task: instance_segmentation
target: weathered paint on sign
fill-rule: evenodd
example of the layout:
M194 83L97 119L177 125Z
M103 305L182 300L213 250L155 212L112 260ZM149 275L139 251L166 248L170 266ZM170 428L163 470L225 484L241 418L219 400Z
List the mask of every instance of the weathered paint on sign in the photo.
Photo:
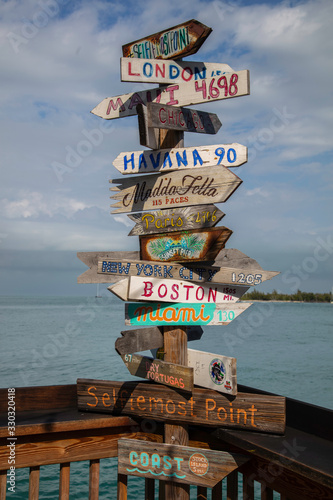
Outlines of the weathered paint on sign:
M225 202L241 184L242 180L225 167L219 166L196 169L182 170L169 173L138 176L132 178L124 177L110 181L114 184L120 185L109 189L118 192L111 197L118 202L111 206L114 213L145 211L158 208L169 208Z
M175 83L182 83L192 80L199 81L208 77L219 77L225 74L234 72L230 66L226 64L220 63L185 61L165 60L163 61L154 59L146 60L135 58L121 58L121 81L125 81L168 84Z
M140 303L125 303L125 325L145 326L150 325L154 326L161 325L227 325L249 307L253 304L249 303L221 304L209 303L204 304L192 303L185 304L177 303L174 304L170 303L165 304L158 302L152 302L148 304Z
M188 349L188 366L192 367L194 371L194 384L203 387L232 395L237 395L237 383L236 358L190 349Z
M197 81L192 80L186 83L170 85L162 88L158 87L153 89L140 91L106 98L97 105L91 112L100 117L106 119L112 119L135 115L137 114L136 107L139 103L145 105L149 102L154 102L174 106L187 106L247 95L250 93L249 79L249 70L242 70L242 71L230 73L219 77L212 77Z
M132 58L153 59L168 59L184 57L196 53L209 35L212 29L193 19L181 24L153 34L141 39L129 43L122 46L122 52L124 57Z
M227 452L176 445L153 443L134 439L120 438L118 441L118 474L130 475L199 486L212 487L229 474L248 461L250 458L239 454L231 454Z
M139 174L149 173L198 168L219 165L227 167L237 167L247 162L247 148L241 144L235 143L230 144L218 144L206 146L202 146L182 148L166 149L151 151L148 150L120 153L112 163L118 171L123 174Z
M210 389L194 387L191 398L184 392L165 386L144 382L124 382L83 379L77 379L78 407L79 411L102 412L114 415L134 415L163 422L176 421L180 423L247 430L283 434L285 430L286 415L285 410L285 397L246 393L239 393L234 397Z

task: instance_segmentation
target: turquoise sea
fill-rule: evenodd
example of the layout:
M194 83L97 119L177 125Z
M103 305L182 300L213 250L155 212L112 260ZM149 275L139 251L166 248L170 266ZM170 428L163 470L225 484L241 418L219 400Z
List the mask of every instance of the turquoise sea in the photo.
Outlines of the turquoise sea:
M105 290L100 297L0 297L1 346L0 355L0 387L10 387L65 384L74 384L77 378L91 378L115 380L131 380L136 378L130 375L114 348L114 343L121 330L132 329L124 326L124 303ZM237 358L237 376L238 383L333 409L332 371L331 364L333 348L333 304L277 303L257 302L227 326L205 326L202 339L189 343L190 348ZM78 463L71 466L71 499L80 500L88 497L88 463ZM104 500L116 498L116 459L101 461L101 475L100 498ZM45 466L41 470L40 498L54 500L58 498L58 476L59 466ZM27 484L28 470L17 470L16 494L8 492L8 498L22 500L27 498ZM142 498L143 479L129 478L129 500Z

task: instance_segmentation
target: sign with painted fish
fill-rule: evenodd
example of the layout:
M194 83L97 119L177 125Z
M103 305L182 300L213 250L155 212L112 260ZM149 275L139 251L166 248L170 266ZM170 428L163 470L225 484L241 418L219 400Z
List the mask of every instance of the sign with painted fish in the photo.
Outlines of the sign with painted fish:
M191 80L187 82L149 89L106 98L101 101L91 112L100 117L106 119L113 119L136 115L137 114L136 107L139 103L145 105L149 102L154 102L165 105L178 106L187 106L226 99L233 98L250 94L249 73L248 69L243 71L229 73L218 77L210 77L199 81Z
M212 284L206 284L188 283L187 281L173 280L166 280L155 278L144 278L132 276L116 283L107 289L124 301L153 301L191 303L233 303L238 301L240 297L244 295L250 287L231 286Z
M174 170L189 169L211 166L221 165L227 167L237 167L247 162L247 147L237 143L220 144L182 148L166 149L158 149L154 151L146 150L120 153L113 162L114 167L122 174L139 174L159 172L169 172Z
M181 170L169 173L120 178L109 181L119 186L109 189L117 192L111 198L118 201L112 207L112 213L120 213L144 211L160 208L169 208L225 202L241 184L242 180L228 169L221 166L215 166L198 169Z
M184 304L178 303L173 304L169 303L153 302L148 304L142 303L132 303L130 302L125 304L125 324L131 326L181 325L227 325L238 316L252 305L251 303L219 304L211 303L207 304L193 303Z
M229 73L235 72L229 65L221 63L185 61L149 59L149 61L137 58L121 58L121 81L131 82L156 83L164 84L181 83L187 82L191 80L198 81L211 77L219 77Z
M237 381L236 358L190 349L188 349L188 366L193 367L194 379L194 384L203 387L232 395L237 395Z
M170 59L174 58L178 59L196 53L212 31L212 29L194 19L140 39L126 44L122 46L122 52L124 57L133 59L137 58L142 59Z

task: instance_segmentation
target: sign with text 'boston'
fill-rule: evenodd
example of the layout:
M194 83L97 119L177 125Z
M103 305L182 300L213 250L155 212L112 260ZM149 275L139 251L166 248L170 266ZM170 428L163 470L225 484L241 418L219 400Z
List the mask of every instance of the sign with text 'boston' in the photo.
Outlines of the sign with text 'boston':
M196 53L201 46L212 31L212 29L194 19L153 34L129 43L122 46L122 52L124 57L132 58L153 59L167 59L184 57Z
M130 82L159 83L164 84L177 83L181 83L193 80L199 81L206 78L213 77L220 77L227 73L235 73L229 65L221 63L185 61L165 60L164 61L153 59L148 60L128 58L121 58L121 80Z
M112 180L111 183L119 185L109 189L117 193L110 197L118 202L112 205L113 213L145 211L160 208L167 208L225 202L240 185L243 181L228 169L221 166L205 167L201 169L182 170L169 173L138 176L131 178L125 177Z
M125 303L125 325L132 326L185 325L227 325L252 305L252 303L219 304L211 303L202 304L198 303L189 303L185 304L177 303L170 303L152 302L148 304L142 303L129 303Z
M219 77L212 77L201 80L192 81L185 82L181 84L175 84L164 87L159 87L141 91L106 98L97 105L91 112L100 117L106 119L112 119L135 115L137 114L136 107L139 103L145 105L149 102L154 102L174 106L187 106L231 98L250 94L249 70L242 70L242 71L230 73Z
M156 150L152 151L146 150L120 153L113 162L114 167L122 174L139 174L178 170L183 169L190 169L210 166L221 165L227 167L237 167L247 162L247 147L237 143L219 144L204 146Z

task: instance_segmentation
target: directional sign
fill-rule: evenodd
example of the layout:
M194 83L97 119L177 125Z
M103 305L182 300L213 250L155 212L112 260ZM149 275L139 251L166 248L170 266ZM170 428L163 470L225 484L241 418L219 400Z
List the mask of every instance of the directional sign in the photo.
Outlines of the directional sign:
M169 172L174 170L189 169L219 165L227 167L237 167L247 162L247 148L241 144L235 143L230 144L218 144L206 146L189 147L185 148L163 149L152 151L146 150L120 153L113 162L114 167L122 174L129 174L163 172Z
M180 423L215 427L230 428L272 433L283 434L285 430L286 416L284 397L264 394L239 393L231 398L227 395L210 389L194 387L191 398L185 392L165 386L143 382L132 382L102 381L91 379L77 379L78 411L103 412L112 415L132 415L163 422L176 421Z
M220 63L166 60L162 61L157 59L153 59L147 60L135 58L121 58L121 81L168 84L175 83L183 83L192 80L199 81L211 77L219 77L229 73L234 73L233 69L227 64Z
M202 133L207 134L215 134L218 132L222 125L217 115L213 113L209 113L188 108L164 105L166 104L150 103L146 104L147 111L148 127L153 128L158 128L172 130L178 130L186 132Z
M161 146L160 141L160 130L156 128L148 127L148 122L147 105L138 104L136 107L136 111L138 116L138 127L139 131L140 145L150 148L154 150L158 150Z
M91 112L100 117L106 119L112 119L136 115L136 107L139 103L145 105L149 102L156 102L162 104L177 106L186 106L242 96L250 94L249 77L249 70L243 70L216 77L211 77L201 80L191 80L185 83L170 85L162 88L158 87L149 90L145 90L106 98L94 108Z
M140 260L140 255L138 251L119 251L115 252L109 251L111 252L78 252L77 257L90 268L77 278L77 283L107 283L117 281L127 275L130 264L126 263L122 264L122 259L129 260ZM105 260L114 262L117 261L117 272L121 274L119 278L115 277L112 278L104 276L101 281L97 273L97 265L99 260Z
M212 29L193 19L186 22L160 32L155 33L146 37L124 45L122 47L123 56L131 58L156 59L168 59L184 57L196 53L209 35Z
M233 395L237 395L237 383L236 358L229 357L191 349L188 349L188 366L192 367L194 371L194 384L206 388Z
M136 376L178 389L191 392L193 389L193 368L175 364L152 358L135 354L126 354L121 356L122 360L129 371L132 375Z
M177 303L173 304L169 303L165 304L159 302L146 304L142 303L129 303L125 303L125 324L138 326L157 325L224 325L228 324L253 304L250 303L220 304L197 304L199 303L183 304Z
M136 223L135 227L130 231L129 236L135 236L160 233L166 231L171 232L183 230L207 228L214 226L226 215L211 203L210 205L202 205L198 208L194 206L171 210L170 209L133 214L127 216Z
M146 442L142 440L122 438L118 440L118 474L130 475L161 480L206 487L213 487L226 476L248 461L251 458L238 454L231 454L227 452L176 445Z
M164 262L176 261L181 262L192 261L213 261L233 232L224 226L212 228L200 229L189 231L183 231L144 236L140 236L140 255L143 260L148 260Z
M107 289L124 301L154 301L171 302L194 303L232 303L237 302L242 295L249 289L249 287L229 286L224 285L188 283L186 280L182 281L178 280L166 280L155 278L144 278L131 276L133 277L124 279L109 287Z
M110 181L114 184L120 185L109 190L118 192L110 197L119 201L112 206L114 213L145 211L158 208L171 208L183 206L200 205L210 203L214 203L225 202L241 184L242 180L225 167L219 166L196 169L182 170L169 173L138 176L131 178L127 177Z
M128 330L120 332L122 336L116 339L115 346L116 351L121 355L134 353L154 349L158 349L164 346L164 339L162 329L163 328L155 327L144 328L132 330ZM189 326L187 329L187 341L199 340L204 332L200 326Z

